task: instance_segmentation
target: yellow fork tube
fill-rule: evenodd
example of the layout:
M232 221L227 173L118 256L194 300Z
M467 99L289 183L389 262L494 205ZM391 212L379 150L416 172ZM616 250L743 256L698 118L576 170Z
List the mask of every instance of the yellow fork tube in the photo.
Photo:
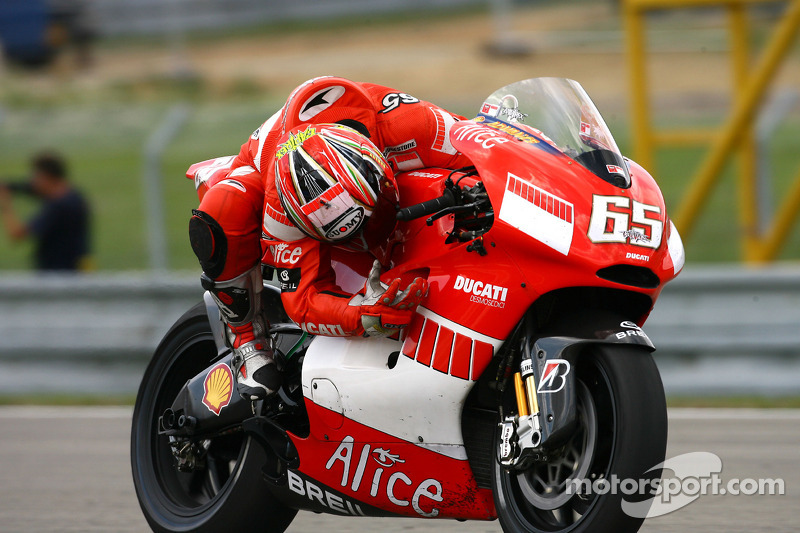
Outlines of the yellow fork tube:
M514 383L515 389L519 417L527 416L530 414L528 404L528 402L520 373L518 372L514 374Z
M530 374L526 379L525 384L530 407L530 410L533 415L539 415L539 408L534 374Z

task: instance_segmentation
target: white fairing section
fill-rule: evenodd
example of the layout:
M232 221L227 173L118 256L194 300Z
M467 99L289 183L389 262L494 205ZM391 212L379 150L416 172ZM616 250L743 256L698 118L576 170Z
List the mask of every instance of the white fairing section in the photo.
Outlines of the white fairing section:
M533 238L542 243L565 255L569 253L573 236L573 204L509 173L507 184L500 211L499 218Z
M213 159L212 163L202 168L195 173L194 180L195 188L199 189L201 185L205 183L220 170L227 169L231 166L237 155L232 155Z
M317 404L330 410L337 413L342 413L341 396L333 383L327 379L316 379L312 381L312 401Z
M674 224L670 220L670 235L668 239L668 249L673 265L676 276L682 269L685 263L685 252L680 235Z
M251 173L256 172L256 169L250 166L242 166L244 167L239 167L232 171L229 176L232 178L247 175Z
M401 354L394 369L389 369L387 364L390 354L401 350L401 342L382 338L338 338L321 336L316 338L307 351L303 365L302 385L305 398L313 399L311 383L316 379L326 379L333 383L340 394L342 411L345 417L383 432L457 459L466 459L463 443L460 418L464 401L474 382L452 377L420 364ZM424 443L418 443L421 436Z

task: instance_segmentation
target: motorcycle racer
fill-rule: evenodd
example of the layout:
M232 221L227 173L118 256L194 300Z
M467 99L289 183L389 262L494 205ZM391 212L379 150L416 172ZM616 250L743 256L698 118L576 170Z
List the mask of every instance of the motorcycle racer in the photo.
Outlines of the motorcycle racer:
M384 286L380 280L381 262L375 260L362 293L352 295L339 288L331 262L332 248L341 247L367 255L394 230L398 193L394 173L427 167L460 168L471 164L449 141L449 128L464 118L391 88L331 76L309 80L293 91L283 107L259 127L243 145L238 156L219 162L216 168L203 163L191 166L187 175L194 178L202 201L189 222L190 243L203 268L202 286L212 294L227 324L238 390L244 398L262 398L276 391L281 383L280 362L274 355L260 307L261 263L276 268L281 287L281 299L289 317L309 333L334 336L391 336L407 325L427 288L427 282L419 277L403 288L398 278Z

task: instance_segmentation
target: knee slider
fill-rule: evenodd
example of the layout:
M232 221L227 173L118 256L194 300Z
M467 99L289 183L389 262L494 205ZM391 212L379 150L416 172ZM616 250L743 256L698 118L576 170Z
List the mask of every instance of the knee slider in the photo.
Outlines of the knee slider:
M223 271L226 263L227 249L227 239L221 225L212 217L201 210L193 210L189 225L189 234L191 246L200 263L202 269L209 278L216 279Z

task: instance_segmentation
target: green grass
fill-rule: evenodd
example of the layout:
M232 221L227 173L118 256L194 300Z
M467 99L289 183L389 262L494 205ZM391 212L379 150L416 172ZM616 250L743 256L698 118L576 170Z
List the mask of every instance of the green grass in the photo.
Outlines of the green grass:
M133 406L135 399L135 395L96 395L98 396L88 395L54 394L45 394L43 395L0 395L0 405L12 406L19 405L65 406Z
M728 397L724 396L716 397L673 396L667 398L667 404L669 408L682 408L686 407L697 408L800 408L800 397L794 396L778 396L774 397L760 396L736 396Z
M123 106L82 106L41 111L32 109L8 111L5 122L0 125L0 176L24 175L30 154L41 148L56 147L69 158L73 180L88 197L93 209L95 263L100 270L142 269L147 265L142 184L142 152L144 143L168 110L167 103L130 103ZM233 104L198 104L180 134L165 151L162 165L163 185L170 267L176 269L196 268L196 263L188 246L186 231L190 210L198 204L192 183L183 176L190 163L213 157L237 153L241 143L276 106L258 102ZM12 245L3 234L0 238L0 269L19 269L27 266L30 245ZM30 202L20 202L20 211L27 216L36 207ZM254 109L264 109L259 115Z
M0 177L23 175L30 155L41 148L56 147L68 156L75 183L89 196L94 212L94 262L99 270L143 269L147 267L142 180L142 148L147 138L167 113L171 104L166 101L131 101L126 102L14 108L7 109L0 125ZM190 210L198 204L193 185L183 174L190 164L204 159L237 153L240 145L258 124L281 104L279 100L251 99L217 102L198 97L193 103L191 118L165 151L162 168L169 265L173 269L196 269L196 262L188 245L186 230ZM693 236L685 242L689 262L735 261L740 258L734 172L730 168L715 190ZM699 148L661 150L654 174L663 190L669 210L673 212L706 150ZM771 155L776 179L775 198L780 200L800 165L796 139L800 138L800 123L795 121L783 126L776 136ZM14 245L2 233L0 237L0 269L25 269L29 264L30 244ZM800 224L796 224L790 241L780 256L785 259L800 259ZM24 215L29 216L37 207L30 202L21 201L17 204ZM613 128L626 152L627 146L624 124ZM468 115L470 109L454 109Z

